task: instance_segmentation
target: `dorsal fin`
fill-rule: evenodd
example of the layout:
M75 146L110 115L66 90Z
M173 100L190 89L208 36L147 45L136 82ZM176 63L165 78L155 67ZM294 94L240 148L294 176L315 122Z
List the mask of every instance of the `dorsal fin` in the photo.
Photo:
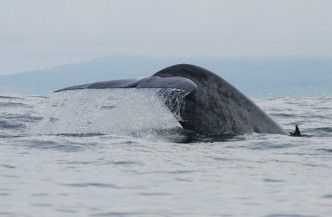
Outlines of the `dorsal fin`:
M293 133L290 133L291 136L298 137L302 136L302 135L299 129L298 125L296 125L295 130Z

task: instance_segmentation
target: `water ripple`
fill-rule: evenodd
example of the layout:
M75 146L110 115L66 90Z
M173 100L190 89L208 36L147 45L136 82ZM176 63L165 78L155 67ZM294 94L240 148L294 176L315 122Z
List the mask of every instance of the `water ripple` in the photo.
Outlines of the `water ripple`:
M293 214L271 214L273 215L268 215L265 217L318 217L320 216L314 215L309 215Z
M10 169L14 169L17 167L6 164L3 164L1 165L0 166L2 167Z
M322 148L318 149L315 150L325 152L332 154L332 147L331 149L325 148Z
M19 123L11 123L4 120L0 120L0 130L1 128L8 129L17 129L22 128L26 125Z
M119 187L115 185L111 184L99 183L72 183L68 184L59 184L59 185L71 187L83 187L81 188L87 187L104 188L113 188L118 189Z
M4 108L12 107L15 108L20 107L33 108L32 106L22 103L10 102L0 102L0 109L1 107Z
M150 216L146 214L148 213L132 212L108 212L106 213L100 213L89 215L92 217L119 217L136 216Z
M285 182L283 180L271 179L263 179L264 182L272 183L276 183Z
M26 141L25 147L33 148L43 150L54 150L68 152L77 152L81 151L85 149L81 144L65 141L62 142L50 140L36 140L32 139Z

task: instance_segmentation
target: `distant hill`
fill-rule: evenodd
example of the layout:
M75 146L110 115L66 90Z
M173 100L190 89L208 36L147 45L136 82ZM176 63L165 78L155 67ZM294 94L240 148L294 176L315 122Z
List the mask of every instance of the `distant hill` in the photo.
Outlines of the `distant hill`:
M24 72L0 77L0 92L15 92L29 94L37 94L46 95L53 91L64 87L86 83L116 79L148 76L168 66L180 63L188 63L197 65L210 70L218 74L231 83L247 95L257 97L280 96L309 96L332 95L332 59L303 59L299 58L281 59L177 59L133 57L120 57L109 56L75 64L61 66L43 70Z

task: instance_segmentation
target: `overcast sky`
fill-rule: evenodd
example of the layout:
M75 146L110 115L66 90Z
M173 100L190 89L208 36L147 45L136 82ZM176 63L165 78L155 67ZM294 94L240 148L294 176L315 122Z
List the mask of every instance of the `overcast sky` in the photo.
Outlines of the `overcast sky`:
M167 57L211 57L215 58L232 57L258 58L267 57L297 57L332 58L332 0L192 0L52 0L0 0L0 75L36 69L40 69L64 64L87 60L95 57L107 55L141 55Z

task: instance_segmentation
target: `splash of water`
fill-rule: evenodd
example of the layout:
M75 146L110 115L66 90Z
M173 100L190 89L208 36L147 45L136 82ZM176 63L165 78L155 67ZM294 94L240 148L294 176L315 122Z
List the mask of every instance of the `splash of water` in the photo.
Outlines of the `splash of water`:
M184 90L176 89L162 88L158 93L161 97L164 103L173 114L178 121L183 121L182 117L181 116L181 110L183 110L185 106L185 103L184 98L189 94L188 92Z
M154 131L158 131L181 128L177 120L181 120L180 111L184 104L183 98L188 94L184 91L173 89L128 89L117 89L81 90L59 92L51 95L50 102L50 107L46 113L44 118L35 126L31 128L31 134L105 134L128 135L135 135Z

